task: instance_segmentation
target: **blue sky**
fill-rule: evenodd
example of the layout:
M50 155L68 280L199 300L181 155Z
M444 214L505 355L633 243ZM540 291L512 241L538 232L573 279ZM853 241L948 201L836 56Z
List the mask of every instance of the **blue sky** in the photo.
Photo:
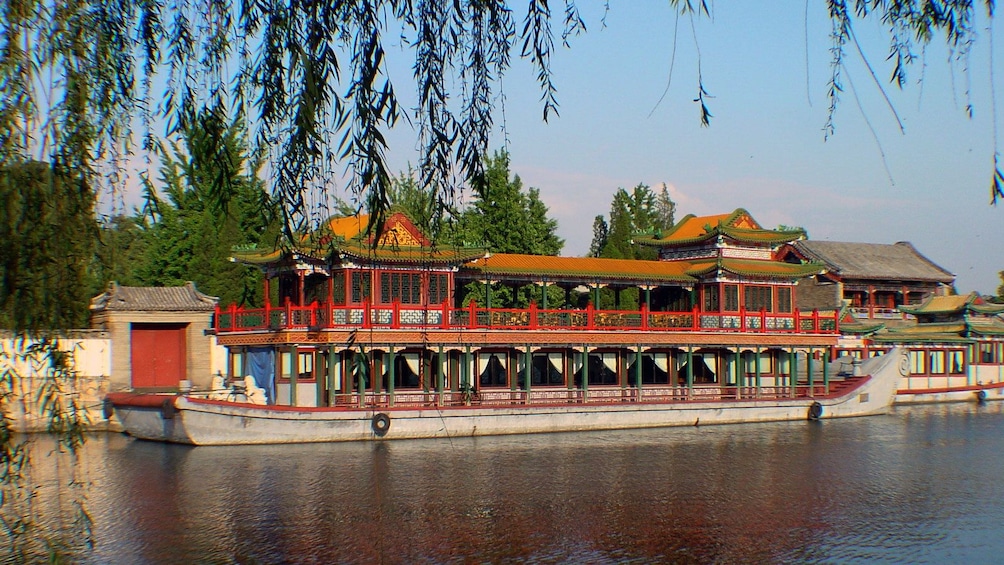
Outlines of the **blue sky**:
M902 133L855 48L847 49L849 80L836 115L836 134L824 142L823 126L827 120L830 24L823 2L795 2L747 2L732 0L713 3L713 18L696 21L696 43L689 19L681 19L677 31L675 64L668 94L658 103L666 88L673 49L674 15L665 2L613 3L604 28L600 25L601 6L580 2L591 29L573 40L571 49L559 48L553 62L561 116L544 125L533 69L518 61L505 78L505 125L513 171L529 186L538 187L566 242L563 255L582 255L589 249L594 215L607 214L613 191L643 182L655 188L666 182L678 207L678 214L716 214L744 207L767 228L783 224L804 226L812 239L885 243L909 241L932 260L957 275L957 290L995 293L1004 264L1004 205L989 207L993 146L988 23L982 17L978 24L979 37L967 64L949 65L949 51L936 41L910 69L909 85L903 92L888 84L887 37L877 22L858 22L858 37L906 130ZM403 127L391 137L390 163L399 171L414 161L414 133ZM700 128L696 96L698 59L714 117L710 128ZM996 22L997 107L1003 113L1004 40L1001 22ZM972 103L974 116L969 120L963 108Z

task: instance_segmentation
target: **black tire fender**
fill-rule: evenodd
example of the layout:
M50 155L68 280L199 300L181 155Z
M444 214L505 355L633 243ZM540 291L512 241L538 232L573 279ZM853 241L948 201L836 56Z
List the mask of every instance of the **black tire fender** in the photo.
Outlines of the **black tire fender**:
M819 420L823 413L823 406L818 402L814 402L809 406L808 413L808 419L814 421Z
M390 416L385 413L376 413L371 420L371 426L373 431L377 436L382 437L388 433L391 423Z

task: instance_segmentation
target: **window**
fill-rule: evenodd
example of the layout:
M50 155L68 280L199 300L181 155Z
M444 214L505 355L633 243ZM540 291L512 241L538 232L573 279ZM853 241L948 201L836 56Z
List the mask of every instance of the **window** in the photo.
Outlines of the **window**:
M338 271L332 274L332 302L336 305L345 305L345 271Z
M772 288L768 286L746 286L744 290L745 292L745 308L749 311L757 311L764 310L769 312L773 311L772 306Z
M351 290L352 303L359 304L369 300L370 296L370 292L371 272L353 271L351 278L352 281Z
M298 354L298 368L297 375L299 379L304 380L302 379L312 380L314 375L314 351L300 351Z
M911 374L924 374L927 372L926 367L926 354L924 351L914 350L910 350Z
M703 310L706 312L715 312L719 311L719 290L717 285L711 285L703 287Z
M948 366L950 374L962 374L965 372L964 359L964 352L960 350L953 350L948 352Z
M930 369L931 374L945 374L945 351L929 351Z
M730 284L726 284L724 287L724 310L727 311L734 312L739 311L739 289L738 285Z
M1001 344L990 342L991 343L984 342L978 344L978 353L977 358L979 363L990 364L995 364L1000 362L1001 358L1000 354Z
M397 272L381 272L380 277L380 295L381 303L387 304L398 302L405 304L421 304L421 273Z
M789 287L777 287L777 312L788 313L792 312L792 289Z
M440 304L449 299L449 288L448 284L449 278L447 274L429 274L429 304Z
M240 379L244 377L244 354L242 350L229 350L229 363L228 368L229 376L233 379Z

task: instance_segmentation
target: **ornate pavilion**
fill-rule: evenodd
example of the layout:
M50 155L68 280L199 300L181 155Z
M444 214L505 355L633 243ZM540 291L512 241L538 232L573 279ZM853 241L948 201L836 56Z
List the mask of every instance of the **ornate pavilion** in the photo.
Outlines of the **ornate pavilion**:
M279 303L259 308L219 307L213 324L219 342L230 350L229 377L252 375L269 393L269 401L306 407L344 403L453 403L475 395L486 403L566 401L570 398L642 399L668 395L719 397L753 395L767 387L794 392L797 386L828 381L824 362L837 340L837 312L799 311L795 306L798 280L823 272L820 263L782 261L778 253L784 246L805 237L802 231L765 230L743 209L704 217L687 216L665 233L638 238L635 243L657 249L659 261L493 254L484 248L436 245L403 212L393 212L378 231L370 229L367 215L331 219L290 249L246 249L234 253L234 260L263 269L266 275L266 297L279 296ZM460 289L471 282L518 287L533 285L540 289L539 300L521 309L490 304L492 293L464 302ZM598 309L600 288L617 296L628 288L639 289L638 306ZM561 288L565 299L550 305L547 289Z

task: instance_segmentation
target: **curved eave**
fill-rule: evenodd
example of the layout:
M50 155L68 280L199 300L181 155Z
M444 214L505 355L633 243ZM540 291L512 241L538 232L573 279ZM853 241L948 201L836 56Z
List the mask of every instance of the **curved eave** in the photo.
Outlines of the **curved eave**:
M1004 327L990 327L978 325L970 325L969 330L970 334L976 335L993 337L1004 336Z
M1004 313L1004 305L990 304L983 304L977 305L972 303L969 307L972 311L981 314L1000 314Z
M874 324L857 324L845 323L840 325L841 332L846 334L863 335L873 334L885 329L886 327L884 323Z
M896 332L898 333L880 334L871 337L874 342L889 343L902 343L906 344L915 343L947 343L970 344L974 341L956 334L948 333L916 333Z
M778 245L792 242L804 238L805 234L801 230L789 231L763 230L724 227L718 226L698 236L686 238L673 238L671 234L663 238L645 237L635 238L635 242L641 245L660 247L672 247L699 244L723 236L736 243L744 244L771 245Z
M693 277L682 275L643 275L628 273L599 273L591 271L510 269L504 268L489 269L464 267L459 275L463 278L489 278L496 277L519 278L529 281L537 281L581 283L593 282L612 281L637 284L654 283L676 283L682 285L690 285L697 281Z
M774 261L738 260L725 259L720 261L696 262L691 264L686 273L693 276L702 277L719 271L726 272L739 276L788 279L794 280L822 273L822 265L814 264L792 264Z
M260 250L238 251L232 251L231 260L235 262L259 266L281 263L291 255L296 255L300 258L316 261L324 261L323 254L317 250L313 251L307 251L299 249L291 252L286 250L277 249L269 251Z
M348 258L355 261L371 263L416 264L429 264L460 265L484 257L486 251L482 249L465 249L461 250L411 247L407 248L403 247L394 249L386 248L371 248L363 246L340 246L334 251L344 258Z
M487 278L498 277L519 278L529 281L566 282L579 284L612 281L637 284L654 283L673 283L685 285L693 284L696 280L683 272L683 265L670 262L616 259L547 256L512 254L496 254L489 257L481 258L462 267L459 277L466 278Z

